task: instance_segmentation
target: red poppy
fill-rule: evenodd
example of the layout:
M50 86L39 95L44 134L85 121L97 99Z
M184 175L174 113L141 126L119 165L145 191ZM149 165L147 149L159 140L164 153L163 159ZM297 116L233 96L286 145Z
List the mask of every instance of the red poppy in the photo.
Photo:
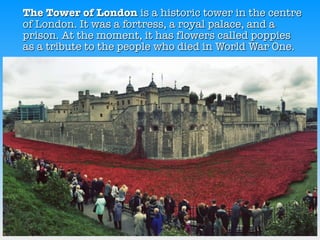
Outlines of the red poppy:
M258 143L218 152L207 157L188 160L169 160L129 159L121 155L95 151L19 138L15 138L13 133L6 133L3 140L4 144L30 154L34 157L43 158L52 162L65 169L70 169L88 175L89 180L95 177L103 177L105 182L110 179L113 183L127 184L129 194L134 193L137 188L149 194L155 194L159 197L170 193L178 202L184 198L188 199L193 206L202 201L208 203L215 198L219 204L224 203L229 206L239 198L251 201L261 201L285 194L291 182L303 180L305 173L310 167L310 163L317 160L314 152L317 142L317 132L299 132Z

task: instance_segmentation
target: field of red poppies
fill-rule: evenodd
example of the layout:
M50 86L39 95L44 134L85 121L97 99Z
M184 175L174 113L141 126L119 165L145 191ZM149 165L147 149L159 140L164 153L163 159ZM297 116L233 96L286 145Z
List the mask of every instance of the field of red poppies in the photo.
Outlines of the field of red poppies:
M100 152L17 138L11 133L4 134L3 139L4 144L30 154L34 157L43 158L52 162L65 169L71 169L88 175L89 178L102 177L106 180L110 179L113 183L126 184L129 188L130 195L138 188L145 192L159 196L164 196L169 193L178 201L184 198L188 199L192 205L202 202L209 204L214 197L219 204L224 203L229 207L235 200L240 198L252 201L263 201L286 193L287 188L291 182L303 180L305 172L309 169L311 162L316 161L316 155L313 151L317 144L317 132L300 132L266 141L240 147L226 151L219 152L207 157L188 160L153 160L143 159L133 160L120 155Z

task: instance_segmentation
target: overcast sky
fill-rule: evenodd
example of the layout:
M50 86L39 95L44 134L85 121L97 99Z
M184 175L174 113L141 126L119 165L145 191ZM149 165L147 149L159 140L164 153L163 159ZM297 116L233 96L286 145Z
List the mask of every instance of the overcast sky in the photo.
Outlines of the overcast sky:
M271 57L267 58L257 57L230 57L226 58L216 57L195 58L195 57L182 58L164 57L158 58L142 57L123 58L99 57L93 58L81 57L73 58L69 57L29 58L5 57L3 61L3 109L10 109L18 106L19 99L24 104L38 104L42 101L48 108L52 108L63 100L77 101L79 91L90 90L90 94L100 96L100 92L109 92L116 89L120 93L124 93L130 77L135 90L141 87L146 86L150 83L152 73L154 73L154 80L158 87L165 86L174 87L175 81L177 88L190 85L190 91L199 94L201 90L205 96L215 93L221 93L224 99L225 95L243 94L258 101L258 106L264 106L275 110L280 104L281 97L285 100L287 109L317 107L317 63L316 58L287 58Z

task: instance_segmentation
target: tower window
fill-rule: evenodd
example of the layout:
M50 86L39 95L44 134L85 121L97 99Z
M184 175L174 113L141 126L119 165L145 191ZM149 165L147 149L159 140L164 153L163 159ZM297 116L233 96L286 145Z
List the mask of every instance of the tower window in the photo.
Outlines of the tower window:
M190 130L197 130L197 126L194 124L190 125L189 131Z
M151 131L159 131L159 126L157 125L152 125L151 127Z
M173 126L171 125L167 125L165 129L166 132L172 132L173 130Z

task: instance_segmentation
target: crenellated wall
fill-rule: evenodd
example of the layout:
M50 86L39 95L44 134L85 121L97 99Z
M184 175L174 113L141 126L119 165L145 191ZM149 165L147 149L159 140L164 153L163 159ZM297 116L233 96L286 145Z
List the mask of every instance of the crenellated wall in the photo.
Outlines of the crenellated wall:
M163 159L184 159L204 156L210 153L225 149L232 148L241 145L255 142L298 131L298 124L296 120L289 123L281 123L272 121L270 117L257 117L255 122L247 122L239 120L239 116L229 117L224 122L222 116L217 116L202 105L180 104L173 104L167 103L159 105L153 104L129 107L111 121L73 121L60 123L56 122L29 122L17 121L15 125L15 132L17 137L25 138L60 144L122 154L126 154L130 152L135 145L137 128L142 126L142 145L148 158Z

